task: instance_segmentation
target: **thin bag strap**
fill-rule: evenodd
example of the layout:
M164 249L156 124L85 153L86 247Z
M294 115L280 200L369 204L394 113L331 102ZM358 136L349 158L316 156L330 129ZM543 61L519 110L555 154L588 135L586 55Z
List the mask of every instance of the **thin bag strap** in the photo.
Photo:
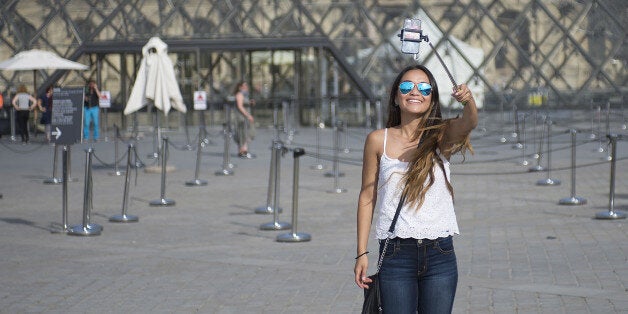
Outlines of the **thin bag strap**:
M377 271L378 273L380 269L386 252L387 246L390 240L394 233L395 226L399 216L401 209L402 208L406 197L405 192L401 197L399 202L394 216L388 231L388 235L385 241L383 249L381 254L380 254L377 266Z

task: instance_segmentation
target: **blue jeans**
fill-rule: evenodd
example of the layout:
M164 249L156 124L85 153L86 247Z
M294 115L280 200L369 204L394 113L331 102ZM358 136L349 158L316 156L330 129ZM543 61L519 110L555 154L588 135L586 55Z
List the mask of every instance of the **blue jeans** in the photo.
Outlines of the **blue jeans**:
M94 129L93 135L93 139L96 140L99 138L99 106L95 106L90 108L84 107L84 113L83 140L89 140L89 131L91 122L93 121Z
M413 313L438 314L452 312L458 277L458 272L452 237L433 239L406 239L394 238L389 241L383 262L379 272L381 295L383 312L396 314ZM382 251L385 240L380 240L380 255Z

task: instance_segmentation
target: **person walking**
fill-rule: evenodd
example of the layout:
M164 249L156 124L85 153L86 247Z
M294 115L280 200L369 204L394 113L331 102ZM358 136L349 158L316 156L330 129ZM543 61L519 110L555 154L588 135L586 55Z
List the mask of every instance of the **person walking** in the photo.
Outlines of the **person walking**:
M85 97L84 102L84 112L83 141L89 141L90 137L90 126L93 122L93 140L94 142L98 141L99 137L99 100L101 96L99 89L94 80L89 80L86 89Z
M29 143L28 121L29 117L31 111L35 108L37 100L33 96L29 94L25 85L20 85L18 88L17 93L12 100L12 104L16 111L17 129L21 136L22 144L24 145Z
M49 85L43 94L41 94L37 102L37 106L42 113L41 118L39 122L44 125L45 129L45 136L48 143L52 142L51 141L51 122L52 122L53 86Z
M386 249L379 273L379 283L383 312L399 314L410 313L426 313L430 314L451 313L458 279L457 265L452 236L459 233L454 208L454 193L450 181L449 158L456 153L464 154L467 149L471 150L470 133L477 125L478 117L475 100L469 88L464 84L454 88L453 97L464 105L462 116L451 119L442 119L438 88L433 74L423 65L412 65L402 70L392 83L388 106L389 113L386 128L373 131L366 138L364 149L362 179L357 211L357 255L354 269L355 281L360 288L367 288L371 281L367 276L368 261L367 252L368 240L374 211L378 210L378 220L375 226L375 236L379 243L380 254ZM403 195L405 199L392 234L387 234ZM383 247L389 237L387 248Z
M255 136L254 118L251 113L250 107L256 103L249 98L249 90L247 82L238 82L234 91L236 110L237 108L235 134L234 139L238 146L238 156L241 158L253 158L253 155L249 153L248 146Z

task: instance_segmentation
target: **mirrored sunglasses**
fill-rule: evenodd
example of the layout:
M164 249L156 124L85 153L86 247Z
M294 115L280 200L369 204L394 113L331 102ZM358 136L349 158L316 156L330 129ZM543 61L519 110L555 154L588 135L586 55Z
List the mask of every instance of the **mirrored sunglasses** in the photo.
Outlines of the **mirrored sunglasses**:
M403 95L407 94L411 92L415 85L415 83L410 81L404 81L399 84L399 90ZM416 84L418 90L423 96L427 96L431 94L432 88L431 84L426 83L422 82Z

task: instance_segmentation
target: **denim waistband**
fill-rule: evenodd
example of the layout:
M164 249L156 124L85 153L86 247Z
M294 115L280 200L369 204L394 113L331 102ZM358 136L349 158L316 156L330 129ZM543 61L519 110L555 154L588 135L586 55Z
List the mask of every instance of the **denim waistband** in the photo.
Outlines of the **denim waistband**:
M390 239L390 242L396 242L400 244L414 244L425 245L445 240L449 239L453 236L450 236L446 237L441 237L434 239L426 239L404 238L399 238L397 237ZM383 243L384 240L379 240Z

